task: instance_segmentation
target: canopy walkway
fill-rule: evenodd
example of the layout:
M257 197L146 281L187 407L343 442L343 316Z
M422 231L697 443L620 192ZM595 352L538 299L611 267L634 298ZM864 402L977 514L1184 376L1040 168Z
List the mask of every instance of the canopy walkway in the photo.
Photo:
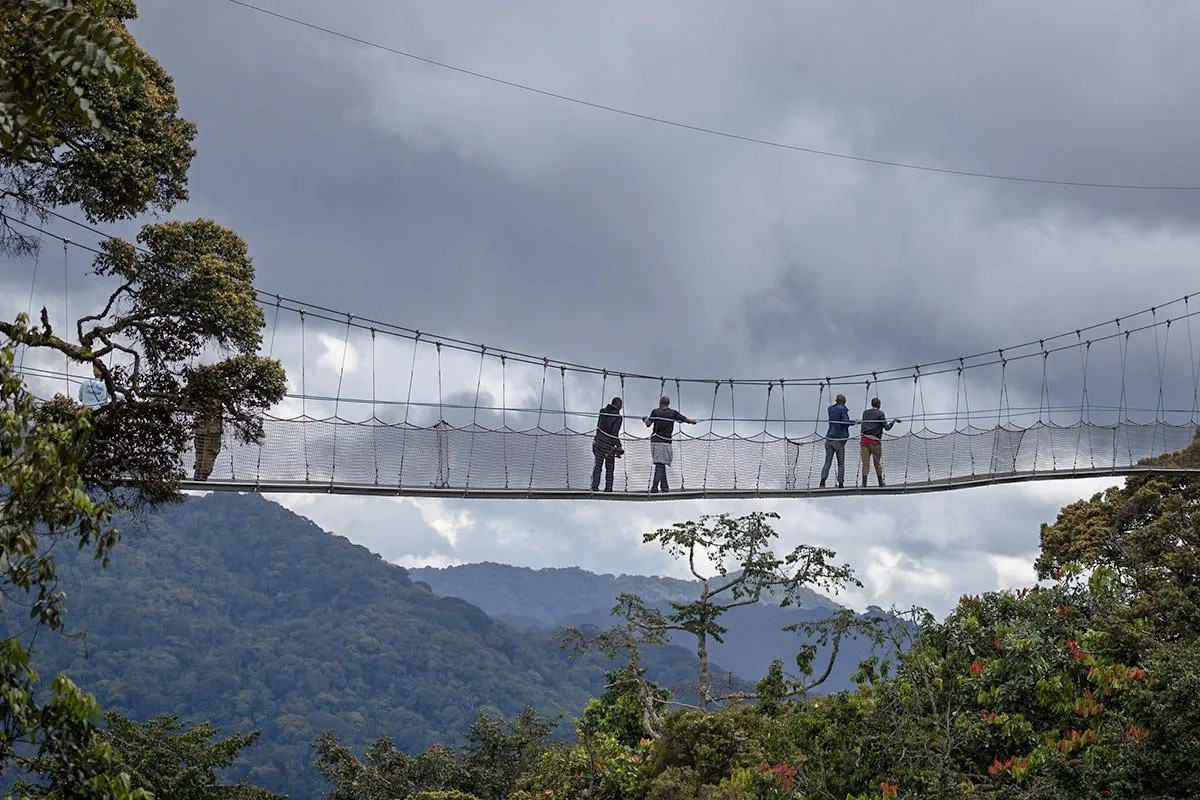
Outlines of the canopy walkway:
M997 349L896 368L827 376L742 378L654 376L563 361L432 334L260 291L270 327L268 352L288 366L292 393L264 419L265 440L255 445L238 444L226 429L208 479L184 482L187 489L453 497L657 499L925 492L1021 481L1191 470L1143 462L1187 447L1200 425L1200 368L1189 295L1126 316ZM856 487L860 466L857 428L847 444L846 490L819 487L826 452L827 406L843 393L855 421L877 395L889 419L903 419L882 438L887 486ZM642 421L663 394L672 397L671 406L699 422L674 429L670 495L651 494L651 444ZM598 413L611 397L623 397L622 447L612 494L590 491ZM25 373L46 380L78 381L78 377L27 367ZM181 469L192 476L195 453L185 453ZM64 258L73 241L47 233L63 242Z
M187 483L189 489L458 497L652 499L650 443L642 419L663 393L700 424L675 428L670 498L796 496L837 494L926 492L1010 482L1167 471L1139 463L1188 446L1200 420L1200 370L1188 296L1126 317L1017 345L908 367L820 378L675 378L626 373L503 350L357 317L266 293L260 297L276 327L289 316L300 332L299 352L285 355L297 391L265 421L266 438L262 445L238 445L227 436L208 481ZM846 394L854 420L874 395L884 398L887 414L904 420L883 438L887 486L856 487L860 466L857 437L847 447L846 490L818 487L825 454L826 408L838 393ZM612 395L624 397L626 417L613 494L590 491L597 413ZM377 387L386 376L391 396L379 397Z

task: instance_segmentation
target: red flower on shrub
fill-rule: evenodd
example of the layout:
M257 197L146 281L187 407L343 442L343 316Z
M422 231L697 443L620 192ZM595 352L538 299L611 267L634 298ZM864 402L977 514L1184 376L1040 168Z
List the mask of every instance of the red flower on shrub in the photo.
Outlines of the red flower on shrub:
M974 675L979 675L986 671L987 665L979 659L977 658L972 661L970 668L970 672Z

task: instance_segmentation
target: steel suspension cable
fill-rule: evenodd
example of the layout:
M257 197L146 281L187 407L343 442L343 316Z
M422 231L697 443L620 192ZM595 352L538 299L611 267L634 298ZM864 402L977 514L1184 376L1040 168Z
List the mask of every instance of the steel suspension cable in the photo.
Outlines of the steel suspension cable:
M487 347L481 344L479 366L477 374L477 382L472 412L471 433L469 443L469 450L465 481L465 485L469 488L472 469L475 444L478 413L484 363Z
M408 384L402 428L401 450L399 468L397 478L398 486L404 485L404 467L408 441L412 432L412 428L409 423L412 394L415 376L415 365L421 340L421 331L416 331L416 337L412 340L413 352L410 367L410 376Z
M341 393L344 377L346 360L349 349L349 340L351 329L352 317L347 315L346 329L343 344L343 349L339 371L334 406L334 421L340 421L340 411ZM338 434L340 425L334 424L333 429L331 466L330 473L330 485L332 486L336 479L337 456L338 450Z
M278 304L275 313L273 316L273 321L270 339L268 349L268 359L273 358L276 336L280 318ZM258 450L256 464L256 485L261 482L261 468L263 449L266 438L264 430L264 435L258 444ZM259 413L260 424L265 424L265 409Z

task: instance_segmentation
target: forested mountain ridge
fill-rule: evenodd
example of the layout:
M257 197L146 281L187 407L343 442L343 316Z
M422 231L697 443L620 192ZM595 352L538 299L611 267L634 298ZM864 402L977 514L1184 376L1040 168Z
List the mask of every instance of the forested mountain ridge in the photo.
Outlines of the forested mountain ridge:
M303 798L315 796L321 784L313 766L312 740L327 729L357 749L384 732L405 750L418 751L435 742L457 742L481 710L510 717L530 705L543 714L571 719L602 689L604 667L596 658L570 659L549 633L518 633L464 600L437 596L410 579L406 571L259 496L215 494L120 522L125 535L107 570L75 551L59 550L60 584L67 593L69 631L87 633L83 639L44 634L37 639L36 662L44 673L63 670L108 708L138 720L171 713L192 721L210 721L229 733L261 729L263 737L243 754L238 772L257 784ZM652 654L651 673L668 684L695 678L689 654L676 650ZM14 628L21 620L8 617L4 624Z
M408 569L413 580L426 582L439 594L461 597L484 608L491 616L517 624L545 627L558 626L565 617L592 612L601 608L610 609L618 595L624 593L636 594L649 604L693 601L700 594L698 581L656 576L597 574L575 567L534 569L488 562L441 568L427 567ZM808 610L836 611L839 607L837 603L811 590L802 590L799 607ZM778 605L771 596L765 594L761 605Z
M427 584L439 595L459 597L483 609L489 615L521 627L551 630L567 626L607 627L615 623L611 611L618 593L635 593L651 606L666 610L670 603L692 603L700 596L700 582L664 577L596 574L577 568L548 568L536 570L493 563L482 563L439 568L413 568L408 571L413 579ZM722 641L709 644L711 656L723 666L751 684L765 675L772 659L779 659L789 666L808 638L783 629L789 625L826 619L841 608L833 600L804 588L798 605L782 607L765 597L762 603L731 609L721 620L726 629ZM821 691L852 688L852 676L860 660L871 654L871 646L867 641L844 640L836 665ZM695 648L695 639L688 634L676 632L671 641L678 646ZM829 648L820 648L822 659ZM867 614L880 614L873 607Z

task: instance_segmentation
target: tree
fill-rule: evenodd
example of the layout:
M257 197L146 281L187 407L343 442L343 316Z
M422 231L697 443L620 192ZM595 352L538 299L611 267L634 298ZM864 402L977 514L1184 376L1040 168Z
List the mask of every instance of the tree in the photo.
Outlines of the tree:
M59 409L58 415L38 419L36 403L13 372L13 349L0 346L0 545L0 590L5 598L4 612L20 601L28 607L29 629L63 630L63 594L56 589L53 546L62 541L93 552L95 559L106 561L118 537L110 524L111 504L95 500L86 493L82 472L92 431L89 416L83 409ZM0 682L4 686L0 714L0 775L13 765L40 776L54 797L141 798L145 794L133 789L128 773L122 773L113 750L96 728L100 711L94 699L61 674L50 682L49 698L32 664L28 646L19 638L0 641Z
M611 661L624 652L627 663L608 674L605 693L600 699L589 704L579 727L581 733L596 733L604 725L619 743L628 745L644 736L654 739L659 737L660 716L671 694L648 680L641 659L641 647L648 645L664 645L669 640L666 628L647 629L627 624L613 626L592 636L577 628L571 627L562 630L558 637L560 645L569 650L571 657L595 651ZM619 719L635 709L636 721L628 718L619 723L611 717ZM619 603L614 612L622 607ZM614 727L624 729L619 732Z
M80 80L102 76L117 82L138 83L142 76L134 50L126 40L100 16L95 16L69 0L5 0L0 6L10 37L6 44L7 56L0 56L0 147L19 155L54 146L52 138L39 138L48 110L45 103L46 87L55 84L72 91L76 113L103 135L111 135L92 108ZM16 70L10 62L12 51L19 48L35 58L34 69ZM26 28L16 36L12 35L15 24L22 16Z
M555 725L555 721L541 718L531 708L527 708L513 720L498 720L481 713L466 734L468 743L463 752L462 759L467 775L467 785L459 788L485 800L503 800L515 787L518 779L531 768L544 748L547 737Z
M624 618L630 628L642 631L683 631L695 637L698 661L697 691L699 708L704 709L712 698L708 654L708 638L719 642L726 629L717 622L724 613L735 607L759 603L767 593L777 598L782 607L797 602L803 589L812 586L837 590L850 584L859 585L849 566L829 563L836 554L832 550L800 544L780 558L770 549L778 535L768 521L779 517L772 512L754 512L736 519L727 514L702 516L699 522L683 522L643 535L644 542L657 542L672 556L686 559L691 573L701 582L700 598L690 603L671 603L673 611L668 613L646 606L636 595L620 595L613 614ZM709 572L702 572L705 562L713 565Z
M330 800L389 800L447 791L449 797L463 796L495 800L508 796L519 777L533 765L545 746L545 740L553 725L527 709L511 721L497 720L481 713L466 734L468 745L460 754L449 748L434 744L417 756L411 756L396 749L390 737L382 736L368 747L364 761L360 761L330 733L323 734L315 742L318 770L335 785L328 795Z
M1130 476L1124 484L1062 508L1055 522L1041 527L1041 552L1035 564L1040 578L1048 578L1076 564L1085 567L1108 566L1115 571L1130 600L1132 613L1148 622L1157 632L1183 636L1200 629L1200 476L1178 473ZM1146 460L1143 464L1167 467L1200 467L1200 434L1187 448L1177 453Z
M132 485L141 501L158 502L176 499L183 474L181 456L190 446L204 409L217 408L239 442L261 441L263 412L283 396L287 382L280 362L257 355L265 316L255 301L252 265L243 242L235 233L208 220L147 225L137 237L143 249L121 240L108 240L95 262L96 274L118 282L101 311L79 318L72 332L57 333L44 312L41 326L0 322L0 333L29 347L53 349L97 371L112 400L91 413L94 432L82 473L88 486L111 492ZM73 413L74 402L62 397L41 410L44 417ZM226 356L209 364L192 364L212 351Z
M137 16L133 0L0 0L0 153L0 212L44 217L47 208L75 204L90 221L113 221L153 210L168 210L186 198L186 173L195 152L191 145L197 128L180 117L172 80L156 61L139 48L124 24ZM36 245L36 240L0 218L0 250L29 253Z
M107 742L124 770L131 776L133 784L153 792L154 797L175 800L284 800L281 796L244 782L233 784L221 784L217 772L230 766L239 753L254 742L258 733L236 735L217 741L218 731L205 722L187 729L172 716L158 717L143 723L135 722L113 712L104 714L107 729L101 733L102 741ZM18 784L19 793L33 800L55 797Z

